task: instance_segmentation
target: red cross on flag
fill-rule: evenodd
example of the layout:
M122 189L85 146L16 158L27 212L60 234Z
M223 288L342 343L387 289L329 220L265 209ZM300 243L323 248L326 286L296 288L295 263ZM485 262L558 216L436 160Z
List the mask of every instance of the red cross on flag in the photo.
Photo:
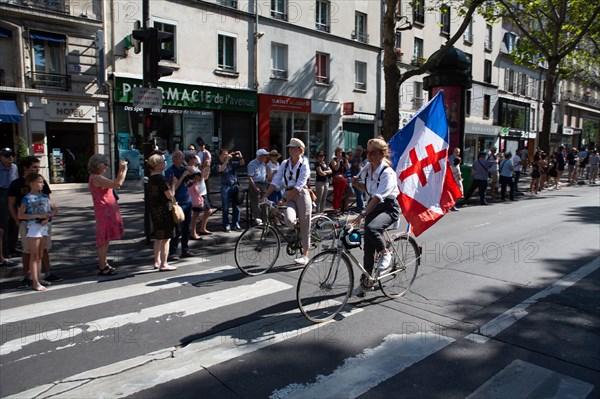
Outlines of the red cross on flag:
M390 139L389 144L392 155L392 163L396 169L400 194L398 198L404 216L412 226L416 237L434 224L454 206L456 199L460 198L462 194L451 173L448 161L449 131L441 91L413 117L410 122Z

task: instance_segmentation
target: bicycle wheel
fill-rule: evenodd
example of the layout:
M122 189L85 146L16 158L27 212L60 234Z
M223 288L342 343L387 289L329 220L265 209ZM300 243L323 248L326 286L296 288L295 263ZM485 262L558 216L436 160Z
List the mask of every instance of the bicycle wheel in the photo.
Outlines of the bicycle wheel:
M394 240L392 251L393 255L392 260L392 268L389 275L383 277L379 280L379 284L382 291L387 297L396 298L403 296L408 290L415 279L420 261L420 250L414 238L405 235L401 235Z
M310 232L311 238L311 250L315 250L316 253L326 250L335 248L336 228L336 223L328 217L324 215L316 215L311 218Z
M346 304L351 294L353 286L353 272L351 264L347 257L340 254L335 250L329 250L320 253L310 260L303 270L299 278L297 288L297 302L300 310L307 319L315 323L327 321L335 317Z
M236 242L235 249L235 260L239 269L246 274L251 276L263 274L270 270L278 258L280 250L280 239L277 233L268 226L255 226L248 229L242 233Z

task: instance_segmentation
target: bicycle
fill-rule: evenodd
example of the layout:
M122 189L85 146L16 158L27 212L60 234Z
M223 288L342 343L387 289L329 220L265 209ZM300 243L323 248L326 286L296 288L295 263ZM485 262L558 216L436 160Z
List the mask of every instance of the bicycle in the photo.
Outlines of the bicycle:
M285 206L276 206L272 201L264 200L259 203L259 207L265 207L268 217L264 224L251 227L243 232L237 240L235 247L235 261L240 270L247 275L254 276L266 273L274 266L280 254L282 239L287 242L285 250L288 256L292 257L303 253L299 224L295 223L292 234L285 234L279 224L281 220L279 209L285 209ZM323 214L312 216L310 226L311 250L319 252L324 248L333 248L335 237L335 222Z
M369 276L367 272L359 261L350 252L350 245L346 240L353 233L354 229L347 226L340 230L336 242L336 248L326 250L313 257L304 268L299 278L296 293L298 306L301 312L308 320L318 323L333 319L344 307L352 294L354 284L353 263L362 271L361 282L365 287L370 288L377 282L383 294L390 298L396 299L404 295L410 288L416 277L417 271L420 264L421 250L414 238L407 233L403 233L392 236L388 231L384 229L384 238L386 242L386 246L392 253L391 267L390 271L378 276L376 263L373 269L373 276Z

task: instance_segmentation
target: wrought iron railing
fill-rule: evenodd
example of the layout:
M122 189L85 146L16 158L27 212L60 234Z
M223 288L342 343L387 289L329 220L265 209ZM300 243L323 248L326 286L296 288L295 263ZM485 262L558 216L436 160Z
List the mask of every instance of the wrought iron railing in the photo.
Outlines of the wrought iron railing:
M70 0L0 0L0 3L6 3L15 5L25 7L41 10L46 10L58 12L66 14L70 14Z
M369 35L363 32L359 32L353 31L351 36L353 40L356 40L360 42L367 43L369 42Z
M32 88L40 89L41 88L50 88L63 90L68 92L71 88L71 76L64 74L45 73L39 72L28 72L26 76L29 80Z

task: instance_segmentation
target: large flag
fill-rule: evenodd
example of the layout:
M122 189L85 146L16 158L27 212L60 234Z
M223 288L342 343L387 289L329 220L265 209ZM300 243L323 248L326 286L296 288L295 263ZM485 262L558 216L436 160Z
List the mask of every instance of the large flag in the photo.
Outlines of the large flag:
M404 216L412 226L416 237L434 224L454 206L456 199L463 196L452 175L448 161L449 131L443 102L442 91L441 91L415 115L406 126L399 131L390 139L389 144L392 155L392 162L397 174L400 194L398 198Z

